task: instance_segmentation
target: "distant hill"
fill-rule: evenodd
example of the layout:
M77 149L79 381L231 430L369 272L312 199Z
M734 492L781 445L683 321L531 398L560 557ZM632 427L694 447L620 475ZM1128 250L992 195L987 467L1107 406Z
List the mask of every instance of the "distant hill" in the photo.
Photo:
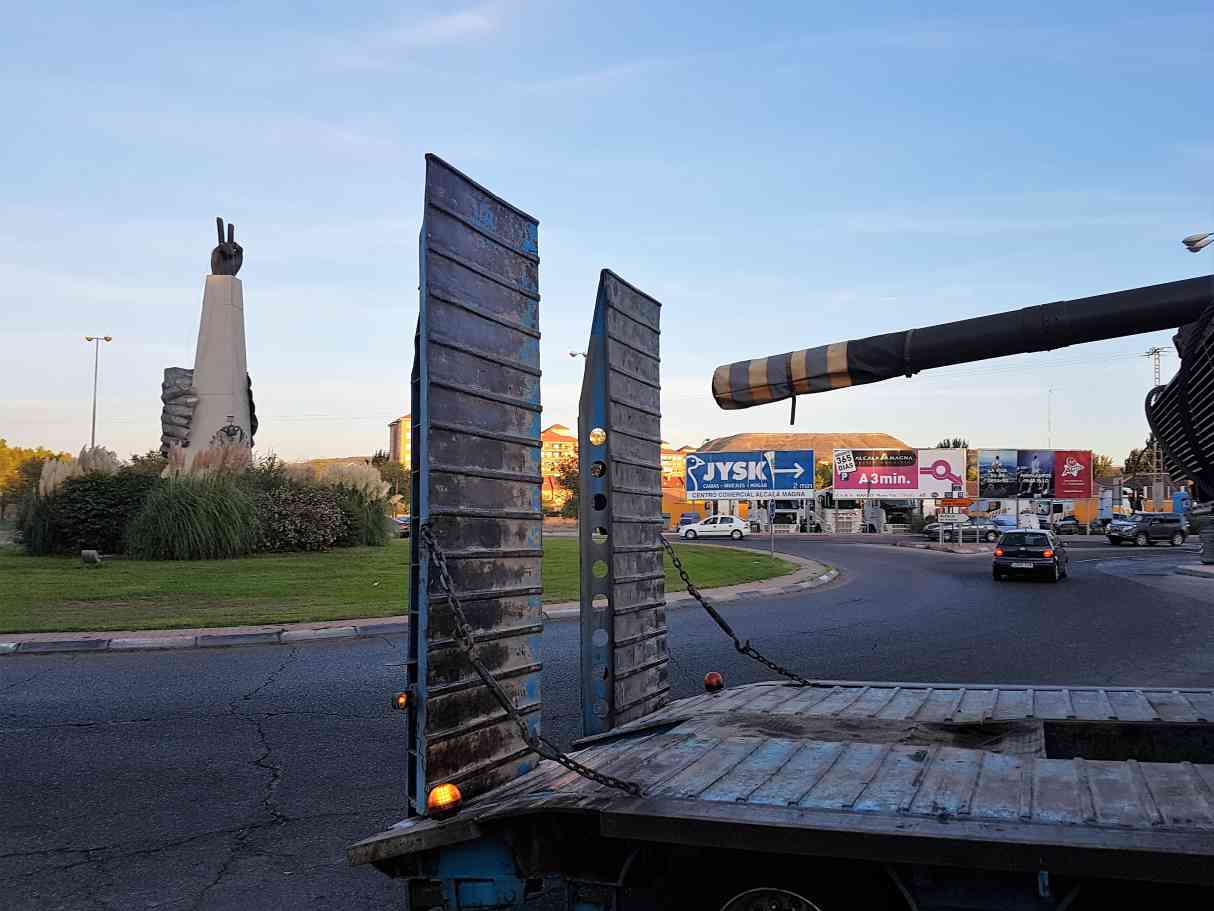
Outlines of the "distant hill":
M836 448L910 449L914 447L891 435L884 433L742 433L711 440L702 446L698 447L698 451L752 451L809 449L814 451L816 459L831 459L831 451Z

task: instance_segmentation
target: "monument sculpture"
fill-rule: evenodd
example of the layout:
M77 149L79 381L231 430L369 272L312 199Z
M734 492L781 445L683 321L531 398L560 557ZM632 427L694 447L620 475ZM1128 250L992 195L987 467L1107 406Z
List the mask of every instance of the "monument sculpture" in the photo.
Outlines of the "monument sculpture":
M214 446L234 445L252 447L258 425L253 401L251 379L248 374L244 324L242 284L236 275L243 263L243 248L235 241L235 226L229 223L225 240L223 218L217 218L218 243L211 255L211 274L207 275L193 369L170 367L165 369L162 385L161 451L167 455L172 448L180 447L188 463L198 451Z

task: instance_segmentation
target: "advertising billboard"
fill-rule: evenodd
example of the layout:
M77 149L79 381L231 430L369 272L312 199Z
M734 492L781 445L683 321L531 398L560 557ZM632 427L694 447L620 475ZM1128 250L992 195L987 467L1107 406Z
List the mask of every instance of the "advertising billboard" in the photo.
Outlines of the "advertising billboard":
M834 488L837 494L858 498L913 498L919 495L919 464L918 451L911 449L834 449Z
M1094 491L1092 456L1091 451L1058 450L1054 454L1055 496L1064 499L1075 499L1092 497Z
M977 466L978 474L977 496L985 499L1038 498L1069 499L1084 499L1093 496L1092 451L1062 450L983 450L978 452Z
M1018 495L1019 487L1017 476L1018 450L992 450L982 449L978 455L978 489L977 493L979 497L997 499L1014 497Z
M687 500L733 500L766 499L773 496L783 499L811 499L814 492L814 454L812 450L785 451L696 452L687 456L685 463L685 484Z
M918 450L918 498L937 498L960 497L965 496L965 478L967 462L967 450L954 448Z

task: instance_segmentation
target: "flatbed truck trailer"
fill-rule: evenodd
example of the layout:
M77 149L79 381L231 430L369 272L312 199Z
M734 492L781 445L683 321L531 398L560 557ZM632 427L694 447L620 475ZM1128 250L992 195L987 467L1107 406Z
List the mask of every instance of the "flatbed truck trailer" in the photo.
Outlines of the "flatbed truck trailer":
M672 701L667 666L660 507L659 303L607 270L600 275L579 414L582 737L567 754L542 738L539 478L538 223L439 160L428 156L419 323L413 379L414 501L410 647L402 690L392 698L406 719L405 819L349 848L349 859L405 881L405 907L443 909L562 907L585 911L692 907L721 911L896 908L927 909L1212 908L1214 900L1214 690L1194 688L936 684L815 680L772 664L705 604L734 645L786 678L731 688L710 672L703 694ZM849 353L822 349L795 377L793 361L717 370L713 392L731 408L839 386ZM1160 316L1140 314L1092 334L1078 317L1064 324L1070 342L1196 320L1211 300L1208 281L1144 289Z

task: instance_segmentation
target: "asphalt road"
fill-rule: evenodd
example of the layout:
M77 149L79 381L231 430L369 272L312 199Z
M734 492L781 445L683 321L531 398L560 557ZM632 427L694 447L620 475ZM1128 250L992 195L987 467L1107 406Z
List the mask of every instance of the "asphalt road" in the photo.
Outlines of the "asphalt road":
M404 640L389 638L184 652L0 658L0 907L7 909L350 909L404 907L399 886L374 871L345 866L344 847L401 818L403 719L386 708L387 696L398 687ZM988 559L867 545L788 539L778 545L843 568L844 580L800 596L728 604L722 611L739 632L777 661L825 679L1214 686L1214 583L1170 574L1172 564L1197 561L1194 549L1113 549L1083 542L1073 545L1073 578L1062 583L992 583ZM766 678L765 669L739 656L701 611L684 607L668 614L676 697L696 693L705 670L721 670L731 685ZM577 734L576 625L558 620L545 631L545 728L564 743Z

